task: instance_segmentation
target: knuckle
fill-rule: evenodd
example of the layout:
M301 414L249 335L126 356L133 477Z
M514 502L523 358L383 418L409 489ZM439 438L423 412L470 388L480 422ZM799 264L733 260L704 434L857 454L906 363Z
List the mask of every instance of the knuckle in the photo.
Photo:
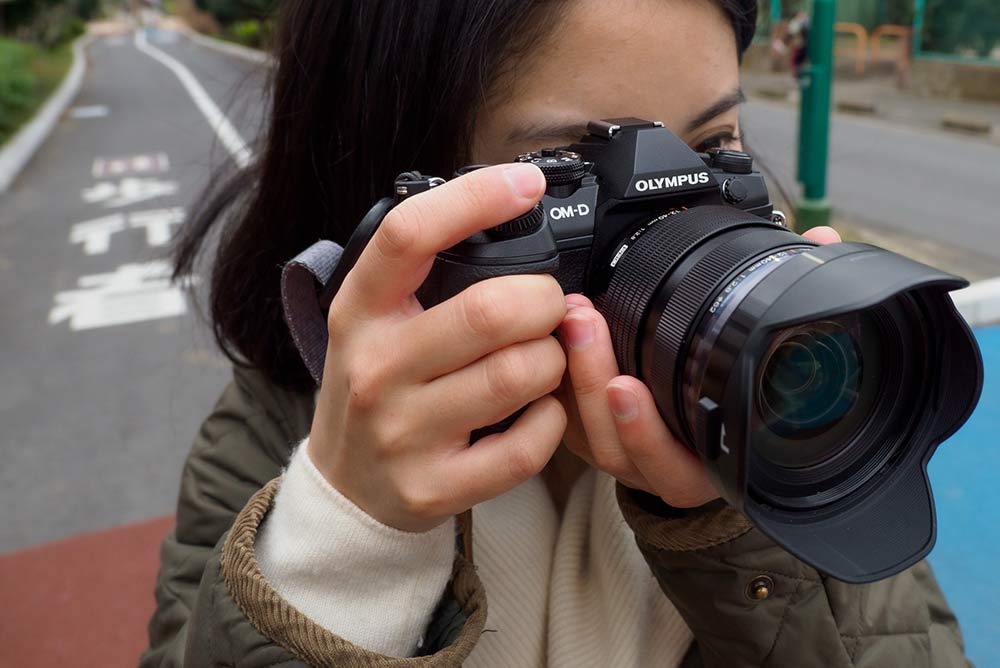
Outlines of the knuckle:
M348 319L335 299L330 307L327 319L327 328L329 341L336 344L342 343L350 329L346 324Z
M506 349L495 353L490 358L487 367L487 384L492 395L502 401L514 401L521 395L528 367L521 352L516 349Z
M551 275L547 274L540 276L541 281L538 292L545 303L553 305L559 314L560 318L565 313L566 305L565 294L562 287L556 279Z
M421 238L419 221L421 216L413 211L419 207L409 201L391 210L387 215L379 227L378 234L380 252L391 257L399 256L411 251Z
M545 392L550 393L556 391L561 386L567 366L567 360L564 352L558 341L553 337L546 337L542 342L542 352L546 367L542 376Z
M604 391L606 383L605 379L599 375L585 372L578 370L576 374L571 373L571 382L576 396L585 397L591 396Z
M477 284L473 289L466 291L466 295L463 301L463 314L466 326L477 335L484 336L491 336L498 332L503 327L504 317L502 306L502 299L495 287L485 284Z
M406 441L408 430L401 420L395 417L387 417L375 421L371 428L374 454L379 459L386 460L401 450Z
M349 399L351 408L356 411L367 412L375 408L381 400L384 388L384 382L380 374L373 365L365 363L355 363L346 370L349 393Z
M540 455L541 451L531 447L531 443L525 439L517 439L506 449L508 469L511 478L516 481L527 480L540 472L544 467L546 460Z

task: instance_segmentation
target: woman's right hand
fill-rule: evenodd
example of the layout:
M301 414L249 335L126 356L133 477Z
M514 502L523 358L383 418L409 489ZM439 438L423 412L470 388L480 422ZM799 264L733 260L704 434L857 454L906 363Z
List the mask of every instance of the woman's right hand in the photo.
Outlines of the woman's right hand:
M565 354L551 332L560 325L567 309L562 289L553 277L546 275L503 276L476 283L456 296L425 311L413 294L427 276L437 253L479 231L513 219L529 210L541 198L546 180L534 165L512 164L480 169L403 201L389 213L347 277L328 311L329 341L325 366L308 446L311 460L337 490L376 520L404 531L426 531L480 502L496 497L541 471L562 440L567 418L561 404L549 394L559 386L566 364ZM501 420L527 404L531 405L506 432L487 436L469 447L470 432Z

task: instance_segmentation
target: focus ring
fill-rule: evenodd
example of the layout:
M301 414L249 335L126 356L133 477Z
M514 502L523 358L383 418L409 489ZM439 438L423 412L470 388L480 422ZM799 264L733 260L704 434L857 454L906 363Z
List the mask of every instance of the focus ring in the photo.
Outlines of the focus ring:
M638 375L637 343L650 301L666 278L684 256L707 239L728 229L748 225L774 227L772 223L732 207L718 206L704 206L677 213L660 221L639 237L621 258L605 293L598 297L596 304L607 320L611 333L612 342L621 372L630 375Z
M697 323L699 314L723 287L723 282L753 259L792 245L802 246L803 240L793 233L769 225L765 228L742 230L735 233L703 257L683 276L667 300L656 323L651 358L644 366L649 369L647 382L665 388L660 396L667 398L670 405L663 408L669 426L678 435L683 433L678 374L682 374L681 362L687 359L685 344L689 339L689 334Z

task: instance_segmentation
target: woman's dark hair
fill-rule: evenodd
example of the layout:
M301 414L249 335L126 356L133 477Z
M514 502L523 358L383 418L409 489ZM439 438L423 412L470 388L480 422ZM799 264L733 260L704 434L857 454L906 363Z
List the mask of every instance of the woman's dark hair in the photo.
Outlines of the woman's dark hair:
M203 196L201 206L181 233L173 251L175 279L192 272L215 225L222 225L210 282L210 318L220 349L235 363L255 366L277 385L303 392L315 387L296 350L283 319L280 295L281 265L321 237L345 243L357 222L376 200L389 192L396 174L411 169L446 176L466 160L473 118L495 83L525 45L536 41L565 5L566 0L284 0L275 42L276 69L272 73L271 115L258 156L252 166L224 179L216 179ZM753 38L758 0L703 0L718 5L732 21L740 55Z

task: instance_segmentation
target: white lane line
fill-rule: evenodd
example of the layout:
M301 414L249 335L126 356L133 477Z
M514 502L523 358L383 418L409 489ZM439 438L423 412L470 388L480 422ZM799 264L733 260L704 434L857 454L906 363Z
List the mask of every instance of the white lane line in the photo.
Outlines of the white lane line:
M221 111L195 77L183 64L164 52L148 43L144 30L140 28L135 33L134 43L137 49L156 60L174 72L223 145L228 151L239 168L246 168L252 160L252 153L240 134Z
M108 116L109 110L107 106L101 105L92 105L88 106L79 106L73 107L70 111L70 116L75 119L81 119L102 118Z

